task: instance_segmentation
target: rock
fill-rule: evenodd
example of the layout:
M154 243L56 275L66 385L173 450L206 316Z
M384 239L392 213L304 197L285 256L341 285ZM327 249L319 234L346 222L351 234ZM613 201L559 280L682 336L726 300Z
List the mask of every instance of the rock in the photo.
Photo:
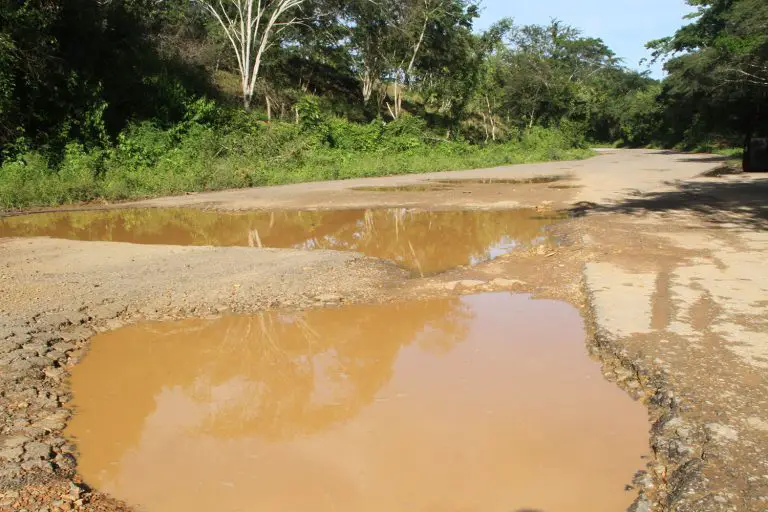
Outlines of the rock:
M21 372L27 371L33 367L32 363L26 360L22 359L18 359L9 365L10 369L14 371Z
M15 464L5 464L0 466L0 481L9 481L16 478L20 475L21 469L19 465Z
M40 469L48 471L53 471L53 466L50 462L42 460L28 460L21 464L21 468L27 471L35 470L36 469Z
M117 304L111 303L113 304L105 304L94 307L89 309L90 314L92 318L101 319L111 319L119 316L126 310L125 306L121 306Z
M513 279L496 278L491 281L492 286L503 287L513 287L519 285L524 285L525 283L524 281Z
M459 284L459 282L458 281L454 281L452 282L448 282L443 285L445 289L452 291L456 289Z
M716 423L710 423L705 426L709 432L713 437L721 442L732 441L738 440L739 436L738 432L736 430L729 426Z
M76 460L74 456L70 453L65 453L57 456L56 461L57 465L61 468L68 471L74 471L76 468Z
M20 447L30 440L25 436L13 436L5 439L3 443L3 447L7 448Z
M628 510L628 512L651 512L651 504L649 500L644 495L640 495Z
M636 473L632 481L633 484L642 488L648 488L653 485L652 480L650 476L647 471L641 470Z
M65 357L65 353L55 350L51 350L53 351L48 352L45 357L52 361L57 361Z
M108 330L116 330L124 326L124 322L117 318L113 318L106 321L106 326Z
M64 375L64 371L60 368L54 368L48 367L43 370L45 376L55 381L60 381Z
M6 354L11 352L19 348L20 346L18 343L12 340L7 339L0 342L0 354Z
M35 368L43 368L48 366L51 364L51 360L46 357L36 356L26 360Z
M37 319L37 324L41 326L56 329L66 325L70 325L71 323L67 315L62 313L55 313L42 316Z
M24 350L28 350L33 352L37 355L44 355L50 350L47 343L42 342L37 340L30 343L25 344L23 348Z
M16 446L18 447L6 448L0 450L0 460L9 461L17 461L23 453L22 447Z
M626 381L634 377L636 375L632 371L626 368L622 367L617 367L614 371L617 381L622 382Z
M52 332L44 332L35 334L34 339L38 341L45 342L43 343L49 344L53 342L59 341L62 339L60 335L56 333Z
M53 350L60 352L65 353L69 352L75 349L76 347L77 346L72 343L68 342L60 342L53 345Z
M474 288L485 285L485 281L475 280L462 280L458 282L458 285L463 288Z
M73 482L70 482L69 485L70 489L69 490L69 496L70 496L75 499L79 499L83 491L83 489Z
M33 424L32 428L40 430L44 432L54 432L62 430L65 425L67 416L66 412L61 411L53 414Z
M48 443L36 442L30 442L24 445L24 460L46 460L51 458L53 454L52 448Z
M87 327L81 326L77 326L72 329L61 333L61 338L65 341L83 341L88 339L93 335L93 331Z
M82 312L78 311L73 311L71 312L64 313L70 324L77 326L86 322L90 320L90 316Z

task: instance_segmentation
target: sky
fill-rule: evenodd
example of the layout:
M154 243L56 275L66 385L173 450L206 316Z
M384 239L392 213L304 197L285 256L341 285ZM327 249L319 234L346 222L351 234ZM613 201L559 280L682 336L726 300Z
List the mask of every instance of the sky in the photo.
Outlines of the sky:
M671 35L686 22L683 17L693 9L683 0L483 0L481 18L476 23L476 28L484 29L502 17L512 17L517 25L538 24L548 24L551 18L556 18L581 30L585 36L601 38L624 62L627 67L643 71L649 69L647 64L639 65L641 59L651 57L645 48L645 43L651 40ZM653 77L661 78L663 74L661 63L650 68Z

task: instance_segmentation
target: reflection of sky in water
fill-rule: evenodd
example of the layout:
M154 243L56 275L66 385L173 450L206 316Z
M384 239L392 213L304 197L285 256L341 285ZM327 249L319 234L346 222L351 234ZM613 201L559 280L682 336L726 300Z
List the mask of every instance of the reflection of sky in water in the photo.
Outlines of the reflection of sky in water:
M356 242L350 243L331 234L323 236L320 240L316 238L310 238L298 244L293 245L293 249L310 250L322 248L341 250L358 250L361 245L372 232L364 229L365 225L361 222L355 223L360 230L353 232L350 238ZM489 246L482 255L470 255L467 264L475 265L494 260L526 245L526 243L504 234L497 242ZM407 262L413 255L409 254L392 254L387 257L398 263ZM534 246L547 242L547 237L544 233L547 228L541 228L542 234L529 242L528 246ZM417 238L412 242L417 253L423 248ZM374 237L378 236L385 237L386 235L373 234ZM407 227L402 229L407 232Z
M485 262L490 261L507 254L524 245L521 242L508 236L504 236L494 245L488 248L484 254L480 256L471 256L469 263L471 265L476 265Z

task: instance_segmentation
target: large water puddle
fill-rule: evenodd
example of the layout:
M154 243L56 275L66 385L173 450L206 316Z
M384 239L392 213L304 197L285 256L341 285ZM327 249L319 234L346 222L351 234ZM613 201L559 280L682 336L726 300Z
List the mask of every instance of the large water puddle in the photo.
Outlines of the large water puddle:
M353 251L393 261L415 272L431 274L459 266L484 262L514 250L540 244L556 243L548 227L563 217L556 213L541 213L534 210L478 211L431 211L400 209L362 210L250 212L233 214L189 209L129 209L124 210L62 212L0 218L0 237L45 236L77 240L179 245L242 246Z
M545 511L593 512L625 510L634 497L623 487L644 464L648 426L644 408L602 377L599 365L586 356L582 318L570 305L509 294L484 295L377 306L354 306L297 313L265 313L255 316L144 324L94 337L90 351L72 373L75 415L68 429L80 449L79 469L88 483L148 512L202 511L361 512L490 512Z

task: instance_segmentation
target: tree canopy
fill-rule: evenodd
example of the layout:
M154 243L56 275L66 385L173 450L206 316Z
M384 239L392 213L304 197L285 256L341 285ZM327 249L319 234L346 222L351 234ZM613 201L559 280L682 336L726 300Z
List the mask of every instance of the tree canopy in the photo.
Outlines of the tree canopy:
M262 168L280 169L304 165L297 152L320 159L321 176L341 174L338 163L350 155L323 160L320 150L383 151L390 159L419 147L442 151L451 158L497 144L518 144L516 151L532 140L555 145L554 156L565 146L581 149L589 141L637 146L651 144L689 148L738 145L768 111L768 3L763 0L687 0L697 10L674 35L648 43L655 59L664 59L667 77L660 81L628 68L606 43L556 18L544 25L521 25L503 18L482 32L474 27L481 8L477 0L154 0L7 0L0 2L0 192L14 195L2 204L22 204L43 193L52 202L93 198L105 192L92 192L93 183L116 180L109 197L175 192L179 187L208 188L270 182ZM173 151L211 157L194 178L184 174L197 163L184 160ZM242 168L223 168L220 159L247 159ZM487 163L500 160L489 148ZM49 183L41 189L28 183ZM297 179L281 174L281 181Z
M768 3L762 0L688 0L689 4L697 8L689 23L669 37L650 42L648 46L652 49L656 58L667 58L665 68L668 74L659 97L664 106L664 139L676 143L695 144L703 139L719 137L731 141L754 127L756 116L768 116Z

